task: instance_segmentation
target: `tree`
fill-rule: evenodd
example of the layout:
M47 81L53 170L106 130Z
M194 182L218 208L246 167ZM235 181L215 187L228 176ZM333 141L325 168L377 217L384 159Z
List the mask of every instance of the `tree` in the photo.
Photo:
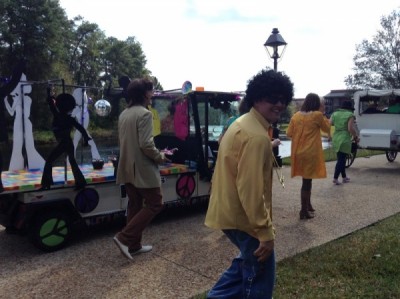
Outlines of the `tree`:
M118 87L118 79L124 75L133 78L152 75L146 67L146 59L141 46L135 37L128 37L124 42L113 37L106 37L103 31L96 24L85 21L80 15L69 21L66 14L60 6L58 0L0 0L0 69L2 74L9 74L18 61L23 58L28 62L25 73L30 81L41 81L44 87L33 89L31 96L35 103L32 107L31 118L35 120L35 128L49 128L50 118L40 112L45 106L47 80L61 78L68 85L73 85L97 87L101 90L102 86L100 79L101 75L105 74L111 78L112 87ZM113 121L119 115L119 103L115 104L110 117ZM154 76L158 90L162 86ZM95 96L94 100L103 95L99 92Z
M103 69L101 63L101 46L106 37L104 33L99 28L97 24L87 22L80 16L78 16L73 19L73 28L70 51L69 54L69 70L73 77L74 83L78 85L95 86L99 86L98 78L100 73Z
M58 70L57 69L68 54L68 38L70 30L70 23L63 9L59 6L58 1L38 0L0 0L0 66L2 70L9 71L21 58L25 58L28 62L27 73L28 78L39 80L51 78Z
M353 74L345 78L345 82L348 88L355 89L364 89L368 88L381 89L385 89L400 88L400 11L393 11L390 15L381 17L381 23L382 29L378 31L371 42L364 40L360 44L356 46L356 54L353 59L354 61Z
M27 62L26 68L24 72L27 76L28 80L37 81L43 81L55 78L59 78L60 73L66 74L65 61L68 56L68 42L70 30L70 23L63 9L59 6L58 1L40 0L0 0L0 69L7 74L23 57ZM37 127L47 126L50 118L44 118L40 112L41 108L45 105L45 88L33 90L31 96L36 103L32 105L31 118L35 120Z
M132 79L147 76L151 76L151 72L145 67L147 61L140 44L135 37L131 36L124 41L119 40L114 37L109 37L104 40L102 47L101 63L105 76L108 76L111 84L118 87L118 79L122 76L127 76ZM117 118L120 111L120 106L119 99L111 99L113 108L110 115L111 118Z

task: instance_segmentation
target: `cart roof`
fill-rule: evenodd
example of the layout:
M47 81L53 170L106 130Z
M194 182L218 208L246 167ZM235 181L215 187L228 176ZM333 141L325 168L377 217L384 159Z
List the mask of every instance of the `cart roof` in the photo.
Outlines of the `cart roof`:
M400 96L400 89L395 89L379 90L367 89L369 90L364 90L358 91L354 93L354 99L355 101L359 99L360 97L371 96L377 96L375 97L386 96L395 95Z

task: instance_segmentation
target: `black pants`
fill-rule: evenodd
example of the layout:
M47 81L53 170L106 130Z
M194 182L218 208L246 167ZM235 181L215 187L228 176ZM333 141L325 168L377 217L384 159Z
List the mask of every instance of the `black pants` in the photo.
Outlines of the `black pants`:
M82 187L86 185L86 181L81 171L80 170L78 165L74 156L74 146L71 138L62 138L59 142L50 154L46 161L43 172L42 180L41 182L42 188L46 188L50 187L50 185L54 184L52 176L52 166L55 161L62 155L60 154L66 153L68 157L69 161L74 176L75 182L76 187Z
M311 191L312 187L312 179L307 179L303 178L302 181L302 185L301 190L304 191Z
M0 192L3 192L4 190L2 182L2 177L1 179L3 165L2 162L2 156L0 152Z
M334 179L338 179L340 174L342 175L342 178L346 178L346 173L345 169L347 154L342 152L337 152L337 162L335 167L334 178Z

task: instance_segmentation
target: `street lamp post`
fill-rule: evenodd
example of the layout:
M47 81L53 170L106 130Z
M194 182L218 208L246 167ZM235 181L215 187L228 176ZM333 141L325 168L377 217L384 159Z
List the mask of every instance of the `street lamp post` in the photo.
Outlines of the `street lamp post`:
M269 55L274 61L274 70L277 71L277 63L278 59L282 57L286 48L287 43L285 41L279 33L279 31L277 28L273 28L271 35L268 38L264 45Z
M277 72L277 63L278 59L282 57L286 48L287 43L285 41L279 33L279 31L277 28L273 28L271 35L268 38L264 45L270 57L274 62L274 71ZM280 148L276 147L272 149L278 165L276 166L282 167L282 160L279 154L279 149ZM279 138L279 130L276 123L273 124L272 140L273 139Z

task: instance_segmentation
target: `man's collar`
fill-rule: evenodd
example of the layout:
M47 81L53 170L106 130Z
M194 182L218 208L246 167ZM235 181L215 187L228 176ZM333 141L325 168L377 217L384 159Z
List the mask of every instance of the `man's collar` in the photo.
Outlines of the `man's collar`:
M253 107L250 109L250 113L261 123L263 127L267 130L271 127L271 124Z

